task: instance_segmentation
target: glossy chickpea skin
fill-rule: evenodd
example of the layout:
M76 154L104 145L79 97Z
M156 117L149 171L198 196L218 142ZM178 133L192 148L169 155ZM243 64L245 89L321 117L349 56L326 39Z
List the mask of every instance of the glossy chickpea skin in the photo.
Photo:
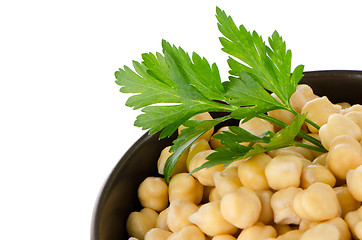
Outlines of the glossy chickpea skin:
M347 174L346 183L347 181L347 187L349 191L356 200L362 202L362 165L360 165L360 166L353 170L350 170Z
M140 240L143 240L145 235L150 229L155 228L158 215L155 211L149 208L144 208L139 212L132 212L128 217L126 224L127 231L129 235L136 238Z
M354 238L357 239L362 239L362 206L357 209L358 210L352 211L350 212L345 215L345 220L347 223L352 232Z
M348 171L356 168L362 164L362 149L361 145L354 137L347 135L343 135L335 138L331 143L330 149L328 153L326 161L328 167L337 179L345 180Z
M289 125L295 116L294 114L286 110L280 109L276 109L278 110L273 110L268 112L267 114L270 116L275 118ZM272 93L271 96L278 100L280 102L281 102L279 98L275 95L277 94ZM276 126L276 129L277 131L281 128L278 126Z
M204 233L196 226L191 225L185 227L179 231L172 234L167 240L204 240L206 239Z
M192 120L211 120L213 119L211 115L207 112L206 112L195 115L189 119ZM200 139L204 139L208 141L209 141L214 131L214 129L213 127L205 133L198 138ZM179 135L181 131L186 128L185 126L181 125L178 129L178 130Z
M340 234L338 230L335 226L331 224L323 223L324 224L320 224L308 230L304 233L300 239L301 240L339 240L340 238Z
M300 178L302 170L302 163L301 158L293 155L283 155L281 156L277 156L270 161L267 165L265 169L265 174L269 185L273 190L278 190L289 187L298 187L300 184Z
M209 197L209 202L217 201L221 200L221 198L216 190L216 188L214 187L210 190Z
M187 169L189 170L189 165L192 158L198 153L202 151L209 150L211 150L211 148L208 141L204 139L198 139L190 146L187 157L186 164Z
M214 236L224 234L234 234L237 230L237 228L229 222L222 216L220 208L220 201L214 201L205 204L201 206L197 212L193 214L189 217L190 222L194 223L196 225L206 234L210 236Z
M188 150L183 153L182 154L176 164L170 175L171 177L178 173L185 172L187 172L186 163L188 154ZM168 146L162 150L159 158L157 163L158 169L159 174L163 175L164 173L164 167L167 160L171 155L172 154L170 151L171 146Z
M348 117L341 114L334 114L330 115L326 124L320 127L319 134L322 143L324 147L328 150L330 147L331 142L338 136L344 135L348 135L354 137L357 141L361 141L362 134L361 130L357 124L349 118Z
M338 217L329 220L322 223L327 223L332 225L336 227L339 232L340 236L339 240L350 240L351 238L351 236L348 225L347 224L342 218Z
M218 165L209 168L205 168L193 173L192 175L203 185L206 186L215 186L213 175L216 172L220 172L224 170L225 168L222 163ZM208 156L215 151L211 150L206 150L201 152L200 152L193 157L190 162L189 166L189 170L192 171L200 166L207 161L206 158Z
M228 193L232 192L236 190L242 186L238 173L238 168L236 167L229 167L231 168L227 168L221 172L215 172L213 176L216 190L219 196L222 197Z
M164 179L159 177L148 177L139 185L138 192L138 197L140 201L142 206L145 207L150 208L158 212L163 210L167 207L168 203L168 187Z
M240 121L239 126L240 127L253 134L254 135L258 136L267 131L269 131L274 132L274 128L272 124L266 120L255 117L246 122L243 122L243 120Z
M165 229L156 228L152 228L154 229L149 230L146 234L144 238L146 240L166 240L171 236L172 232L164 230Z
M279 240L299 240L303 234L303 232L299 230L293 230L289 231L283 234L278 236L276 239Z
M167 224L167 218L168 208L166 208L166 209L160 212L157 219L156 224L156 228L164 229L165 230L170 231L170 230Z
M277 236L277 232L276 231L272 226L268 225L255 225L253 226L252 226L243 230L238 237L237 240L257 240L269 238L274 238Z
M341 106L335 105L330 102L326 96L320 98L316 98L312 100L307 102L302 109L301 113L307 113L307 118L309 119L318 125L321 126L327 123L328 119L330 115L336 113L340 113L341 109ZM316 128L309 124L307 124L309 130L313 133L317 133L318 131Z
M304 189L308 188L310 185L316 182L322 182L334 187L336 182L336 179L329 169L321 165L312 164L307 166L303 167L301 177L301 187Z
M203 187L201 183L196 179L192 176L187 173L179 173L171 178L168 189L169 199L170 202L177 199L193 202L193 203L198 204L201 202L203 194Z
M188 220L189 216L198 211L198 206L191 202L177 199L171 202L167 213L167 225L172 232L176 232L181 230L182 228L186 226L191 225L191 222Z
M228 234L224 234L222 235L218 235L214 236L211 240L238 240L233 236Z
M345 114L344 115L349 118L353 121L358 125L361 130L362 128L362 112L360 111L352 111L350 112L349 112Z
M307 102L312 100L316 98L318 98L318 96L314 94L312 88L309 86L305 84L299 84L296 89L296 90L292 95L290 99L290 102L294 110L295 110L300 113L302 109Z
M356 210L361 204L360 202L353 198L352 194L350 192L346 186L342 186L334 188L334 190L336 193L341 209L341 217L344 217L346 213Z
M274 218L273 210L271 206L271 198L273 194L273 192L269 190L258 190L260 191L255 191L255 192L258 196L261 202L261 211L259 217L258 222L261 222L265 224L268 224L272 222Z
M242 187L237 190L224 196L221 200L220 208L222 216L229 222L235 226L242 229L249 227L255 224L259 218L261 210L261 202L257 194L252 190L246 187Z
M240 163L239 167L238 168L238 175L243 186L249 187L250 188L254 190L264 190L269 189L269 187L267 179L265 175L265 169L268 164L271 160L272 158L268 155L264 153L253 156Z
M311 221L322 221L331 219L337 217L340 213L340 208L338 200L336 194L332 188L327 184L318 182L311 185L305 190L301 191L295 197L293 203L293 208L297 215L303 219Z
M297 156L301 158L305 158L312 161L313 157L312 151L311 151L308 149L300 147L293 146L289 146L291 147L282 148L274 150L269 151L268 154L270 156L273 158L279 155L293 155Z
M274 193L271 198L271 206L273 210L274 220L275 223L284 225L291 224L299 224L301 220L301 219L295 212L293 206L294 199L296 195L302 191L302 189L294 187L290 187L288 188L282 189Z

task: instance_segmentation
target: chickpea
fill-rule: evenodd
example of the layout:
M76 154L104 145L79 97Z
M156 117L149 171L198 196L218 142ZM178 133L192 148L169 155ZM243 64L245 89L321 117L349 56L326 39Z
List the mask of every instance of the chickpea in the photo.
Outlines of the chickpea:
M146 240L166 240L171 236L172 232L164 230L165 229L156 228L152 228L154 229L149 230L146 234L144 238Z
M220 197L222 197L228 193L232 192L236 190L242 186L238 174L238 168L236 167L229 167L231 168L227 168L221 172L215 172L213 176L215 184L216 190L216 191Z
M267 238L273 238L277 236L277 232L276 231L272 226L268 225L255 225L253 226L252 226L243 230L238 237L237 240L259 240Z
M320 127L319 134L320 138L323 145L327 150L329 150L331 142L338 136L344 135L348 135L354 137L357 141L361 141L362 134L361 130L357 124L349 118L348 117L341 114L331 114L328 119L327 124L324 125Z
M293 208L296 214L300 217L307 220L312 221L322 221L331 219L338 216L341 210L339 204L336 194L332 188L327 184L318 182L311 185L306 189L300 192L295 196L293 204Z
M309 158L309 156L304 155L304 157L312 161L316 158L323 154L322 152L311 150L304 148L302 149L304 149L312 155L312 159ZM320 140L319 134L317 133L310 133L306 134L318 140ZM305 144L309 145L314 146L314 144L303 138L302 141L303 144Z
M345 220L347 223L351 231L354 238L355 239L362 239L362 206L357 209L358 210L352 211L350 212L345 215Z
M293 119L294 118L294 114L286 110L280 109L276 109L278 110L273 110L268 112L267 114L270 116L275 118L283 122L288 124L289 125ZM272 93L271 96L278 100L280 102L282 101L275 95L277 94ZM278 126L276 126L276 129L277 131L281 128Z
M206 234L210 236L214 236L224 234L234 234L238 229L234 226L223 217L220 209L220 201L214 201L205 204L201 206L197 212L193 214L189 217L190 222L195 224Z
M333 225L338 229L340 236L339 240L349 240L351 239L351 235L347 224L342 218L338 217L335 218L327 221L323 222L326 223Z
M166 209L160 212L157 219L156 224L156 228L158 228L163 229L168 231L170 230L167 224L167 218L168 208L166 208Z
M217 201L221 200L221 198L216 190L215 186L214 189L213 187L210 191L209 198L209 202Z
M320 221L311 221L304 219L302 219L299 225L299 230L302 232L304 232L316 226L322 222Z
M271 161L271 157L264 153L263 153L251 157L240 163L240 164L238 168L238 175L240 179L242 185L250 188L254 190L262 190L269 189L269 187L267 179L265 175L265 169L268 163Z
M347 181L347 186L349 191L356 200L362 202L362 165L360 165L360 166L353 170L350 170L347 174L346 183Z
M127 240L140 240L134 237L131 237Z
M175 166L171 173L171 177L178 173L185 172L187 172L186 164L188 152L188 150L186 150L186 151L182 153L177 162L175 165ZM172 154L170 151L171 146L168 146L162 150L159 158L157 163L158 169L159 174L163 175L164 173L164 167L167 160Z
M270 201L274 216L274 222L278 224L299 224L301 220L301 219L295 212L293 208L293 202L295 197L298 193L302 192L302 189L294 187L287 187L289 188L282 189L278 191L273 194Z
M335 105L334 105L329 101L327 97L323 96L325 97L317 98L307 102L302 109L301 113L307 113L307 118L314 122L318 125L321 126L327 123L328 118L331 114L338 113L341 111L341 106ZM318 130L309 124L307 124L309 130L313 133L317 133L319 131Z
M155 227L158 215L155 211L149 208L144 208L139 212L132 212L128 217L126 224L127 232L128 232L130 236L134 237L140 240L144 240L144 237L147 232L151 229Z
M348 171L356 168L362 164L362 149L361 145L354 137L347 135L343 135L335 138L331 143L330 150L327 156L327 166L335 176L338 179L345 180Z
M341 207L341 216L344 217L346 213L356 210L362 204L355 199L354 199L352 195L346 186L343 186L339 187L333 188L336 193L339 203Z
M192 120L199 120L197 121L204 120L211 120L213 119L211 115L207 112L206 112L195 115L189 119ZM213 127L205 133L198 138L200 139L204 139L208 141L209 141L214 131L214 129ZM178 133L180 134L182 130L186 128L185 126L181 125L178 129Z
M184 227L188 225L192 225L192 223L188 220L189 216L198 211L198 206L191 202L183 200L176 199L171 202L169 208L168 207L167 220L167 224L169 228L172 232L176 232L179 231Z
M346 102L339 102L341 103L337 103L337 105L341 106L342 110L340 111L343 112L341 111L347 109L351 107L350 103Z
M313 157L312 151L311 151L308 149L300 147L293 146L289 146L291 147L282 148L274 150L269 151L268 154L270 156L273 158L279 155L293 155L297 156L301 158L305 158L312 161Z
M292 155L280 155L282 156L277 156L270 161L267 165L265 169L265 174L269 185L273 190L278 190L289 187L298 187L300 184L300 178L302 170L302 161L299 157Z
M289 231L283 234L278 236L276 239L279 240L299 240L303 234L303 232L299 230L293 230Z
M312 100L318 97L318 96L314 94L312 88L309 86L305 84L301 84L297 86L296 90L292 95L290 99L290 102L294 110L295 110L299 113L301 113L301 111L304 106L307 102Z
M233 236L228 234L224 234L222 235L217 235L212 238L212 240L238 240Z
M224 170L225 168L222 163L218 165L209 168L205 168L198 171L192 174L200 183L206 186L215 186L215 183L213 178L213 174L216 172L220 172ZM200 152L194 156L191 160L189 165L190 171L192 171L200 166L207 161L206 158L208 156L215 151L213 150L207 150Z
M210 201L210 194L212 190L213 189L216 187L208 186L204 186L203 196L202 199L201 203L206 203Z
M308 188L310 185L316 182L322 182L334 187L336 182L336 179L329 169L321 165L317 165L314 164L303 167L301 177L301 187L304 189Z
M142 206L145 207L150 208L156 211L161 211L163 210L167 207L168 203L168 188L166 183L164 179L159 177L148 177L139 185L138 192L138 197Z
M327 167L327 159L328 153L323 153L325 154L322 154L314 159L312 163L315 164L317 164Z
M259 198L256 193L252 190L246 187L242 187L237 190L224 196L221 200L220 208L222 216L229 222L235 226L239 228L244 229L251 226L255 224L259 218L261 210L261 202Z
M269 190L258 190L260 191L256 191L256 193L258 196L261 202L261 210L258 221L263 223L266 224L270 223L272 222L274 217L273 212L271 205L271 198L273 194L273 192Z
M272 124L266 120L255 117L246 122L243 122L243 120L240 121L239 126L240 127L253 134L254 135L259 136L265 132L268 131L274 132L274 128Z
M170 202L174 200L179 199L192 202L196 204L198 204L201 202L203 194L203 187L201 183L192 176L187 174L188 173L179 173L172 177L169 183L168 193L169 195L169 200Z
M346 114L350 112L354 112L354 111L358 112L362 112L362 105L359 104L355 104L350 107L342 110L341 113Z
M209 142L204 139L197 139L190 147L188 153L186 164L187 169L189 170L189 164L192 158L198 153L202 151L209 150L211 150L211 148L209 144Z
M220 133L225 131L226 132L230 132L229 126L223 126L225 127L221 127L212 137L209 142L210 142L210 144L212 148L212 149L223 148L225 147L221 144L221 143L219 139L214 138L217 134L221 134Z
M278 237L280 235L282 235L288 232L293 230L293 228L292 227L288 225L276 224L274 222L273 227L276 229Z
M172 234L167 240L186 240L184 239L191 240L204 240L206 239L204 234L197 226L191 225L183 228L179 231Z
M349 112L344 115L349 118L358 125L361 130L362 128L362 111L351 111L353 112Z
M322 223L308 230L304 233L300 239L301 240L339 240L340 238L340 234L338 230L334 225L325 223Z

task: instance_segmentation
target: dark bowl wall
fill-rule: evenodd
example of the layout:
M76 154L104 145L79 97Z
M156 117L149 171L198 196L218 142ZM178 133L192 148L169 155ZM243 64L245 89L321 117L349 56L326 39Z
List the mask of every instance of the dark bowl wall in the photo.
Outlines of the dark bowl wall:
M165 139L158 141L158 134L150 135L145 134L129 149L115 167L102 188L96 203L93 215L91 230L91 240L127 240L129 237L126 231L126 221L129 214L133 211L141 209L137 199L137 189L142 180L148 176L157 176L157 171L156 162L162 149L172 143L172 139ZM317 71L313 72L305 72L302 83L306 83L311 86L316 94L320 96L326 95L334 103L346 101L352 103L362 103L362 94L359 93L362 91L362 71Z

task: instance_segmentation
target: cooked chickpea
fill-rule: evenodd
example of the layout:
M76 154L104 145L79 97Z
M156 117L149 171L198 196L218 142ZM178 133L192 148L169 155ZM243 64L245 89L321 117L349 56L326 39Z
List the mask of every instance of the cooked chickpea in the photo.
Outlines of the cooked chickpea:
M302 232L304 232L316 226L322 222L320 221L311 221L304 219L302 219L299 225L299 230Z
M193 224L188 220L189 216L198 211L198 206L191 202L183 200L176 199L170 203L167 214L167 225L172 232L175 232L179 231L184 227L188 225L189 225Z
M149 230L146 234L144 238L146 240L166 240L171 236L172 232L164 230L165 229L156 228L152 228L154 229Z
M273 192L269 190L260 190L255 192L258 196L261 202L261 210L258 221L264 223L264 224L268 224L272 222L274 217L273 212L271 205L271 198L273 194Z
M340 236L339 240L349 240L351 239L351 235L347 224L342 218L338 217L335 218L327 221L323 222L326 223L333 225L338 229Z
M243 230L238 237L237 240L259 240L267 238L274 238L277 236L277 232L276 231L272 226L268 225L255 225L253 226L252 226Z
M331 114L328 119L327 123L320 128L319 133L320 138L322 143L324 147L328 150L330 147L331 142L338 136L344 135L348 135L354 137L357 141L361 141L362 134L361 130L357 124L349 118L347 116L340 114Z
M300 217L307 220L312 221L322 221L331 219L338 216L341 210L339 204L336 194L332 188L327 184L318 182L311 185L306 189L300 192L295 196L293 204L293 208L296 214Z
M343 186L339 187L333 188L336 193L339 203L341 207L341 216L344 217L346 213L356 210L361 204L360 202L353 198L352 194L350 192L346 186Z
M236 190L242 186L238 174L238 168L236 167L229 167L231 168L227 168L221 172L215 172L213 176L216 190L219 196L222 197L228 193L232 192Z
M289 125L293 119L295 115L292 113L286 110L280 109L276 109L278 110L273 110L268 112L267 114L270 116L275 118ZM272 93L271 96L272 96L280 102L281 102L279 98L275 95L277 94ZM278 130L281 128L278 126L276 126L276 130Z
M271 160L271 157L264 153L263 153L251 157L240 163L239 167L238 168L238 175L243 186L249 187L250 188L254 190L262 190L269 189L269 187L267 179L265 175L265 169L267 165Z
M303 234L303 232L299 230L293 230L289 231L283 234L278 236L276 239L279 240L299 240Z
M273 227L276 229L277 233L278 236L282 235L288 232L293 230L293 228L289 225L285 225L273 223Z
M222 163L218 165L209 168L205 168L193 173L192 175L202 184L206 186L215 186L213 175L216 172L220 172L224 170L225 168ZM196 154L191 160L189 166L190 171L192 171L200 166L207 161L206 158L208 156L215 151L213 150L206 150Z
M207 112L206 112L195 115L189 119L192 120L199 120L197 121L206 120L211 120L213 119L211 115ZM208 141L209 141L214 131L214 129L213 127L205 133L198 138L200 139L204 139ZM186 128L185 126L181 125L178 129L178 130L179 135L181 131Z
M284 225L289 224L299 224L301 220L301 219L295 212L293 208L293 202L296 195L302 191L302 189L294 187L287 187L289 188L282 189L278 191L273 194L270 201L271 207L273 211L274 217L274 221L275 223Z
M308 156L304 155L304 157L312 161L319 156L323 154L322 152L312 150L304 148L301 148L306 150L312 155L312 159L311 160ZM320 138L318 133L309 133L306 135L308 135L320 141ZM307 140L303 138L302 141L303 144L312 145L310 146L315 146L314 144Z
M187 173L179 173L171 178L168 189L169 199L170 202L174 200L179 199L192 202L196 204L198 204L201 202L203 194L203 187L201 183L192 176Z
M158 228L163 229L168 231L170 230L167 224L167 218L168 208L166 208L166 209L160 212L157 219L156 224L156 228Z
M341 111L343 114L347 114L347 113L356 111L357 112L362 112L362 105L358 104L355 104L350 107L346 108Z
M266 120L255 117L246 122L243 122L243 120L240 121L239 126L240 127L253 134L254 135L258 136L267 131L274 132L274 128L272 124Z
M143 240L146 233L151 229L155 227L158 215L155 211L149 208L144 208L139 212L132 212L128 217L126 224L127 231L129 235L136 238L140 240Z
M207 203L201 206L197 212L193 214L189 217L190 222L195 224L206 234L210 236L225 234L234 234L237 230L237 228L231 224L231 223L224 219L221 212L220 205L220 201L212 201L214 202Z
M301 240L339 240L340 238L340 234L338 230L334 225L325 223L322 223L308 230L304 233L300 239Z
M179 159L178 160L174 168L171 173L171 177L178 173L185 172L187 172L186 164L188 152L188 150L184 152L183 152ZM169 151L171 147L170 145L162 150L159 158L157 163L158 169L159 174L163 175L164 173L164 167L167 160L171 155L173 153Z
M209 197L209 202L211 202L221 200L221 198L216 190L216 188L214 187L210 190Z
M349 118L353 121L358 125L361 130L362 128L362 112L360 111L351 111L353 112L349 112L344 115Z
M362 202L362 165L360 165L360 166L353 170L350 170L347 174L346 183L347 181L347 186L349 191L356 200Z
M145 207L150 208L156 211L161 211L163 210L167 207L168 203L168 188L166 183L164 179L159 177L148 177L139 185L138 192L138 197L142 206Z
M340 111L343 112L341 111L347 109L351 107L350 103L346 102L340 102L336 104L340 106L341 106L342 110Z
M352 211L350 212L345 215L345 220L351 230L352 234L355 239L362 239L362 206L357 209L358 210Z
M308 188L310 185L316 182L322 182L334 187L336 182L336 179L329 169L321 165L318 165L312 164L307 166L303 167L301 177L301 187L304 189Z
M225 147L221 144L221 143L219 139L214 138L217 134L221 134L220 133L225 131L226 132L230 132L229 126L223 126L225 127L221 127L212 137L209 142L210 142L210 144L212 148L212 149L223 148Z
M214 236L211 240L238 240L233 236L228 234L224 234L222 235L218 235Z
M221 200L220 208L222 216L229 222L235 226L239 228L244 229L251 226L255 224L259 218L261 210L261 202L259 198L256 193L252 190L246 187L242 187L237 190L224 196Z
M167 240L186 240L184 239L191 240L204 240L206 239L204 234L197 226L191 225L183 228L179 231L172 234Z
M314 159L312 163L321 165L327 167L327 159L328 153L323 153L325 154L322 154Z
M338 179L345 180L348 171L356 168L362 164L362 149L361 145L354 137L347 135L343 135L335 138L331 143L330 150L327 156L327 166L335 176Z
M312 161L313 157L312 151L311 151L308 149L300 147L293 146L289 146L291 147L282 148L274 150L269 151L268 154L269 155L273 158L280 155L293 155L297 156L301 158L305 158Z
M312 100L318 97L318 96L314 94L312 88L309 86L305 84L301 84L297 86L296 90L292 95L290 99L290 102L294 110L295 110L299 113L301 113L301 111L304 106L307 102Z
M302 170L302 163L301 158L293 155L280 155L282 156L277 156L270 161L267 165L265 169L265 174L269 185L273 190L278 190L289 187L298 187L300 184L300 178Z
M209 150L211 150L211 148L209 144L209 142L204 139L197 139L190 147L188 153L186 164L187 169L189 170L189 164L192 158L198 153L202 151Z
M328 119L331 114L338 113L341 111L341 106L335 105L330 102L326 96L320 98L316 98L312 100L307 102L302 109L301 113L307 113L307 118L314 122L315 123L320 126L326 124ZM307 124L309 130L313 133L315 133L319 131L311 125Z

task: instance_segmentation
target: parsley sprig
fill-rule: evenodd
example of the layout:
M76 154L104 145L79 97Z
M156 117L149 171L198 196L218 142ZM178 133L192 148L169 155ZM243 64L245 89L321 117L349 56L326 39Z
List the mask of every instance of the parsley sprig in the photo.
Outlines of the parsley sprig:
M223 35L220 39L223 51L230 55L228 62L230 69L230 75L229 80L222 82L216 64L211 64L194 52L191 56L180 47L173 46L163 39L162 44L162 53L146 53L142 55L142 62L133 61L133 70L126 66L115 73L116 83L121 86L120 92L135 94L127 100L126 105L135 109L141 109L142 113L136 118L135 125L144 129L149 129L150 134L161 131L160 138L170 137L182 124L187 127L178 136L171 149L172 154L166 162L164 171L167 182L172 170L181 154L188 149L195 140L214 126L230 119L235 119L247 121L255 117L263 118L283 128L278 133L266 132L258 137L239 127L231 126L229 132L223 132L215 136L226 147L217 150L207 157L208 161L194 171L220 164L229 164L233 161L275 149L291 146L299 146L322 152L326 151L318 140L300 131L302 124L306 121L319 130L319 126L294 110L290 103L290 99L303 75L303 65L298 66L291 72L291 51L286 49L286 45L281 36L275 31L268 40L269 47L255 31L251 33L246 30L244 26L237 27L231 17L220 9L216 8L216 15L218 22L218 28ZM265 114L275 109L283 109L291 112L296 115L290 125ZM225 116L209 120L197 121L189 119L197 114L210 111L225 112ZM315 145L308 145L295 141L296 136L302 137ZM280 101L271 96L271 91L278 97ZM239 143L250 143L246 146Z

